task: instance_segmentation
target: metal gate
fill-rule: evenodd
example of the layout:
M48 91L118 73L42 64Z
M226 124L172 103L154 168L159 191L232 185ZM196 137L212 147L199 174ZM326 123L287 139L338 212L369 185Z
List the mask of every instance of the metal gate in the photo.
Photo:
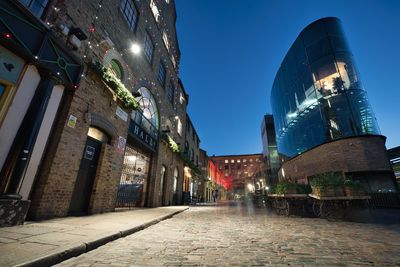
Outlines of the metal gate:
M149 171L150 161L151 160L150 155L147 155L132 147L126 146L124 161L120 182L118 189L116 207L128 207L143 206L144 198L146 190L147 180Z

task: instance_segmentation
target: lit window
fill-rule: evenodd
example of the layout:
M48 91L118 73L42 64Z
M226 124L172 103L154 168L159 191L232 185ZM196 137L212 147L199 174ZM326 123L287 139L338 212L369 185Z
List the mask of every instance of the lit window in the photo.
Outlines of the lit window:
M48 0L20 0L20 2L28 8L35 16L40 17L42 16L45 9L48 3Z
M162 37L165 45L168 51L170 50L169 41L168 42L168 37L165 31L163 31Z
M253 159L249 159L250 162L253 162Z
M182 123L179 117L177 120L177 131L179 135L182 135L182 129L183 131Z
M137 21L138 13L136 8L132 1L133 0L121 0L120 6L120 10L122 11L124 17L128 23L129 27L132 31L135 31L135 29Z
M238 163L242 162L239 160L241 159L237 160L237 164Z
M175 70L177 67L176 61L173 55L171 55L171 60L173 64Z
M148 33L146 31L144 42L144 51L147 59L150 64L151 64L152 60L153 53L154 47L151 39Z
M159 128L159 116L157 107L156 102L154 98L148 89L144 87L140 87L138 91L140 94L140 96L136 98L139 104L144 117L149 121L154 128L158 130Z
M157 79L158 77L158 80L163 87L165 83L165 77L166 71L163 63L161 62L160 62L158 74Z
M243 159L243 162L247 162L247 159Z
M223 161L226 163L229 163L229 161L227 160Z
M236 160L231 160L231 163L234 163L235 161Z
M173 104L174 98L174 90L175 92L173 85L171 81L170 82L168 87L167 96L168 98L171 103L172 104Z
M156 22L160 22L159 21L160 14L158 9L156 5L154 0L151 0L150 5L150 7L152 11L154 17L156 21Z

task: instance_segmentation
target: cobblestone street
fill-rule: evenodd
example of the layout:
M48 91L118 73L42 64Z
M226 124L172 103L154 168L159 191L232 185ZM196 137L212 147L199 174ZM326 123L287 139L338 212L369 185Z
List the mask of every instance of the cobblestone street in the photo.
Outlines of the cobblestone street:
M139 266L146 265L159 266L163 265L172 266L180 265L185 266L207 265L212 266L286 265L295 266L325 265L332 266L358 265L363 266L400 266L400 224L394 225L385 225L345 222L333 222L322 219L306 218L289 218L277 216L264 210L258 210L251 207L233 206L201 207L194 207L170 219L166 220L137 233L110 243L90 252L63 262L58 266Z

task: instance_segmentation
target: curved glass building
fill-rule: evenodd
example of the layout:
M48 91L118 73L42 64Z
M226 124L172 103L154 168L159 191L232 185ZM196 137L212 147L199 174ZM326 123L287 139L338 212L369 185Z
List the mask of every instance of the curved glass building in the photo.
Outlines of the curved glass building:
M351 52L346 41L339 19L330 17L318 20L312 23L303 30L297 38L285 57L275 78L271 94L271 101L277 138L278 151L282 156L290 158L326 142L345 137L364 135L379 135L380 133L377 122L364 90Z

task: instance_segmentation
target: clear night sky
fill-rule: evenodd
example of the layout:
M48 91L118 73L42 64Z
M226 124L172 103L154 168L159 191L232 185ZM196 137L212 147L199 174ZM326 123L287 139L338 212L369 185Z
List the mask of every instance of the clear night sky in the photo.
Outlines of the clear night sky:
M201 140L201 147L211 155L258 153L262 150L261 146L260 127L263 115L271 112L270 99L271 86L279 66L291 45L302 29L315 20L323 17L334 16L342 20L345 33L359 70L364 87L368 95L383 135L387 136L387 148L400 146L400 1L374 1L370 0L358 1L342 0L344 1L246 0L176 0L178 17L177 26L181 53L180 76L190 97L189 113Z

